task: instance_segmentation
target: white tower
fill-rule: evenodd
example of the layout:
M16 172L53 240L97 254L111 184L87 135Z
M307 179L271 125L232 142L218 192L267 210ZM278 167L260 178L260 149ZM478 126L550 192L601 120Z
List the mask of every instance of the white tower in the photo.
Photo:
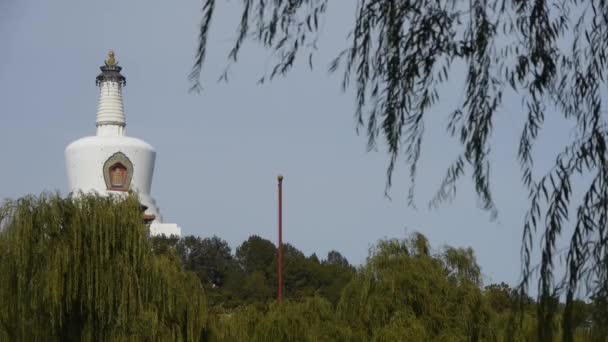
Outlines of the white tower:
M126 121L123 107L122 92L122 87L126 85L126 79L120 72L122 68L118 64L111 50L104 66L100 67L102 72L96 77L96 83L100 90L99 101L96 123L97 131L96 135L79 139L68 145L65 151L69 188L70 193L84 192L96 192L100 194L121 193L131 190L138 194L142 205L146 207L145 215L151 222L150 229L151 235L181 235L181 228L175 224L162 223L162 218L155 201L151 196L151 186L153 175L156 152L152 146L142 140L125 136Z

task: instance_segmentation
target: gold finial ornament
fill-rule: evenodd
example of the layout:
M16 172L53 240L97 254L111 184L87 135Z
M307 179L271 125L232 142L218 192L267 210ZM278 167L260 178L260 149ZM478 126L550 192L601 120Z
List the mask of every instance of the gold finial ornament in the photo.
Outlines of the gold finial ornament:
M113 50L110 50L108 54L108 58L105 62L106 66L117 66L117 62L115 58L115 55Z
M283 175L278 175L277 179L278 179L279 182L282 182L284 178Z

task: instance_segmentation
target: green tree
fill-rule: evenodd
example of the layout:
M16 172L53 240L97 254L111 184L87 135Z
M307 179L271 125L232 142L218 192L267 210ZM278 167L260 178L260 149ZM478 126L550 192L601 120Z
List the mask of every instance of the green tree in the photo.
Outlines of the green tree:
M247 304L264 304L275 299L277 294L278 278L277 249L271 241L252 235L240 245L233 256L227 243L218 237L204 238L188 236L181 239L153 238L153 243L156 250L176 250L181 259L186 270L196 273L205 288L209 303L212 307L221 306L228 309ZM335 305L339 298L342 290L352 277L354 269L338 251L330 251L327 260L320 261L314 254L308 257L290 243L284 243L283 248L283 273L284 297L293 300L303 300L308 297L319 296L325 298Z
M341 292L344 287L350 280L354 274L354 270L347 260L337 251L329 251L327 259L320 262L315 255L308 258L300 251L289 243L285 243L283 247L283 269L284 289L285 297L294 300L302 300L308 297L320 296L328 300L335 305L340 297ZM276 281L276 272L273 272L273 281ZM273 263L273 270L277 270L277 264Z
M360 330L371 340L379 341L402 340L482 340L489 335L490 310L483 298L476 278L468 276L475 273L479 270L474 257L458 265L461 277L456 277L452 271L454 267L453 260L445 255L452 252L434 256L430 254L430 246L422 244L426 240L421 234L416 234L407 240L392 239L380 241L372 250L366 264L343 291L337 309L338 315L354 329ZM460 251L448 247L447 251ZM470 253L464 253L469 259Z
M448 247L444 251L442 256L447 274L450 280L460 283L471 283L480 286L481 284L481 272L480 268L477 264L473 250L470 247L465 249Z
M314 264L299 250L289 243L283 243L283 270L284 294L286 298L295 299L301 299L314 296L319 286L319 279L316 277ZM278 273L278 264L274 264L277 266Z
M235 286L242 285L236 280L242 278L241 272L236 261L231 253L231 249L226 241L216 236L209 238L203 238L191 236L183 237L176 245L176 248L186 269L196 273L205 288L209 301L211 305L222 304L230 301L234 297Z
M509 285L503 282L499 284L492 284L485 287L484 293L487 299L488 303L496 313L502 313L510 311L514 306L516 300L512 297L513 291Z
M206 319L206 300L200 283L194 274L184 271L177 255L170 249L154 250L144 223L138 200L134 195L122 200L112 197L85 196L63 199L56 195L44 195L5 202L0 208L0 289L0 341L165 341L170 340L199 341Z
M302 300L308 297L318 295L323 297L335 304L340 296L340 292L352 277L353 271L347 260L334 250L327 255L332 256L334 263L328 263L326 259L321 263L315 255L308 258L299 250L288 242L283 244L283 282L285 298L293 300ZM278 267L277 248L270 241L254 235L244 242L237 249L235 257L243 272L242 276L234 273L234 277L241 277L237 285L245 288L240 292L242 303L265 302L276 299L278 282Z
M250 304L255 302L260 303L264 303L276 297L277 290L276 269L277 249L273 243L256 235L253 235L236 248L235 259L239 267L240 272L230 274L232 278L229 282L236 298L235 305L242 303Z
M330 265L334 265L347 267L350 266L350 265L347 259L341 255L338 251L333 250L329 252L328 253L327 257L323 262L323 264Z
M351 331L352 330L337 319L330 303L322 298L316 297L308 298L301 302L287 302L281 305L277 303L272 303L266 313L260 321L253 336L253 341L265 342L266 341L300 341L304 342L323 341L364 341Z
M297 302L288 300L279 305L276 301L264 307L248 306L237 309L229 313L225 313L214 316L207 337L207 341L225 341L246 342L253 341L257 342L276 341L312 342L317 341L365 341L363 336L355 334L350 327L336 317L331 304L327 301L318 297L313 297Z
M572 318L573 326L572 326L575 331L578 329L586 329L591 318L591 314L590 305L581 300L575 300L572 305Z
M243 271L247 274L251 274L257 271L260 271L264 273L267 278L273 272L271 267L273 262L277 257L277 248L271 241L262 238L256 235L251 235L249 239L241 244L236 250L235 256L238 263Z
M183 259L189 270L196 272L203 283L210 287L220 287L224 285L226 275L232 268L236 267L236 263L231 253L231 249L226 241L216 236L209 238L204 238L189 236L183 239L178 247Z
M590 308L591 314L592 335L595 340L600 340L608 335L608 292L598 294L592 298L591 309Z
M320 265L316 266L315 276L319 281L319 287L318 294L323 297L329 300L332 304L337 305L343 289L351 280L355 273L355 269L350 264L346 258L342 256L339 252L333 250L328 253L327 258L322 261Z
M258 303L262 304L271 300L276 297L277 290L276 283L272 283L267 277L265 273L261 271L255 271L249 274L244 279L244 281L241 285L241 295L242 293L241 301L247 304Z
M565 326L572 326L572 305L582 280L590 279L591 295L607 290L608 274L603 266L608 256L604 238L608 233L608 169L607 146L608 130L602 93L606 91L608 8L603 0L524 1L518 0L359 0L347 47L330 64L329 71L344 70L343 88L353 87L355 91L355 116L359 127L366 130L370 148L376 147L379 137L385 142L390 159L387 172L387 190L391 185L393 171L402 154L410 173L409 203L413 205L415 200L414 186L424 139L425 119L445 94L446 89L462 88L465 92L462 100L446 113L447 133L461 144L461 151L448 168L430 205L435 206L456 196L456 183L469 172L483 208L496 218L498 212L491 189L491 134L495 128L495 118L505 98L517 96L522 99L523 126L517 151L524 188L529 191L530 205L523 225L523 279L520 288L526 292L534 264L531 252L535 240L540 239L542 248L539 262L539 298L550 298L555 290L566 295ZM249 39L272 51L275 64L262 81L287 74L299 59L312 64L312 56L317 47L323 21L331 23L331 18L325 18L329 0L243 0L235 43L229 53L229 65L237 60L243 43ZM555 160L555 165L544 175L534 170L534 146L540 131L550 119L564 119L573 126L572 134ZM204 0L198 48L191 76L195 90L200 86L199 80L207 52L209 33L218 0ZM550 301L539 300L540 320L538 339L546 340L554 317ZM565 253L559 252L556 245L559 236L571 231L570 244ZM557 275L554 266L562 253L566 260L568 270L563 276ZM582 196L573 196L573 184L582 184ZM566 329L566 339L572 340L572 329ZM349 7L353 4L335 1L331 3ZM574 215L568 215L571 207L575 208ZM565 229L572 222L573 230Z
M240 342L251 341L263 313L255 305L247 305L234 308L227 312L222 310L216 311L211 311L209 319L209 326L206 332L205 341L211 342L220 341L231 341Z

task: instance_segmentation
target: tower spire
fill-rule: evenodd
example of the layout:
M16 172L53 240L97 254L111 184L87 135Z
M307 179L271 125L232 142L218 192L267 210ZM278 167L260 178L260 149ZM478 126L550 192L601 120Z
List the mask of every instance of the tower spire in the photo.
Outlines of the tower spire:
M115 57L114 51L110 50L108 54L108 59L104 61L104 65L100 67L101 72L96 78L96 84L100 89L99 102L98 106L96 123L98 136L103 135L124 135L124 128L126 125L122 95L122 87L126 85L126 78L119 72L122 70Z

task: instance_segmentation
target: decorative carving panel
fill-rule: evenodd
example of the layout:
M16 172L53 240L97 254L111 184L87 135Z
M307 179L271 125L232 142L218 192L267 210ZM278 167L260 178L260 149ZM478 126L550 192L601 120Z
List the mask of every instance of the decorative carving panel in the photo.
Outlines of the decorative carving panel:
M104 164L103 169L104 178L107 190L116 191L129 191L133 173L133 165L129 158L121 152L117 152L110 157Z

